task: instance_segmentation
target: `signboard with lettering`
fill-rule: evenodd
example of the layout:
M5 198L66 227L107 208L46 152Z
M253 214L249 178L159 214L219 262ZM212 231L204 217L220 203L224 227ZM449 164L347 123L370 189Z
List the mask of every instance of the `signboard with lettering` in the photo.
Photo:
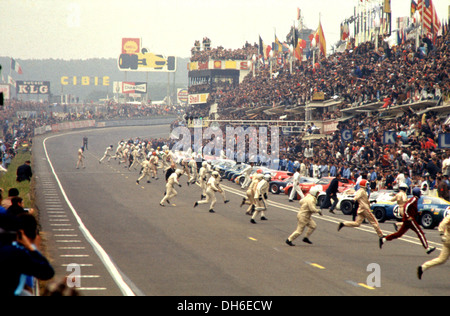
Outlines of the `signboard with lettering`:
M438 148L443 149L449 149L450 147L450 134L448 133L442 133L438 135Z
M99 77L95 76L94 77L88 76L83 76L79 77L75 76L61 76L60 81L61 85L65 86L69 85L78 86L76 85L87 86L91 86L89 85L97 86L101 85L102 86L109 86L110 84L110 77L108 76Z
M396 143L396 132L394 131L385 131L383 137L383 144L388 145L392 145Z
M205 93L203 94L190 94L189 97L189 105L194 104L202 104L207 103L209 95L209 93Z
M147 92L147 83L145 82L114 82L113 89L115 93L132 94L136 93L137 94L146 94Z
M343 142L351 142L353 139L353 135L352 130L346 129L342 130L341 131L341 138Z
M48 81L16 81L16 93L19 94L49 94L50 92L50 82Z

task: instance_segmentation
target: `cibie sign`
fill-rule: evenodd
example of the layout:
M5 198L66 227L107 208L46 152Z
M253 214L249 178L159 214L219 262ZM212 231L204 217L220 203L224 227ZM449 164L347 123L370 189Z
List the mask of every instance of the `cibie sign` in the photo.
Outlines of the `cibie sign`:
M61 85L65 86L68 85L72 85L76 86L79 85L84 86L88 86L92 85L97 86L101 85L104 86L109 86L110 84L110 77L108 76L99 77L95 76L94 77L86 76L76 77L78 76L62 76L60 81Z

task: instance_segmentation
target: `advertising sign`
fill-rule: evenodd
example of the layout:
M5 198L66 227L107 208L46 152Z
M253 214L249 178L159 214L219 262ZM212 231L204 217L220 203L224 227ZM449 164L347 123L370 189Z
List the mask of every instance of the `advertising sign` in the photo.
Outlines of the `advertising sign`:
M392 145L396 143L396 138L397 136L395 131L385 131L383 137L383 144L388 145Z
M146 48L142 48L142 44L139 38L122 38L122 48L121 53L118 59L118 67L120 71L150 72L176 72L176 56L170 56L166 57L160 54L156 54L149 52Z
M114 86L113 88L115 93L130 94L146 94L147 92L147 83L145 82L114 82Z
M178 103L181 104L186 104L188 102L188 98L189 94L188 93L188 89L178 89L177 95Z
M189 105L196 104L202 104L207 103L208 97L209 97L209 93L204 93L206 94L193 94L189 95Z
M19 94L49 94L50 92L50 82L48 81L16 81L16 93Z

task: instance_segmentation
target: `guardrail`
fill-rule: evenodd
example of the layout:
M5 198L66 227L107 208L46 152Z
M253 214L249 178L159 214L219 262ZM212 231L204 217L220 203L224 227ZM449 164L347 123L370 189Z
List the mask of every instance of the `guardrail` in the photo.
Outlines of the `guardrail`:
M69 122L62 122L60 123L42 126L34 129L34 136L52 132L57 132L61 131L74 129L93 128L115 127L126 126L141 126L158 125L171 124L178 117L172 116L167 117L160 117L141 119L132 119L128 120L124 119L118 120L98 121L94 120L77 121Z

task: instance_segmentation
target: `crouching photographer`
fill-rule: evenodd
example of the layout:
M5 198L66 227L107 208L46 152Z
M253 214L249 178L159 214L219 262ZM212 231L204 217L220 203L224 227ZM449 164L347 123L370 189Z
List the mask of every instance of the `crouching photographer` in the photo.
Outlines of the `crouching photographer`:
M6 215L0 215L0 280L2 280L0 284L0 297L23 295L27 282L27 277L34 277L40 280L50 280L54 275L54 270L46 258L37 250L34 241L36 230L30 229L33 224L30 215L23 215L27 217L14 217Z

